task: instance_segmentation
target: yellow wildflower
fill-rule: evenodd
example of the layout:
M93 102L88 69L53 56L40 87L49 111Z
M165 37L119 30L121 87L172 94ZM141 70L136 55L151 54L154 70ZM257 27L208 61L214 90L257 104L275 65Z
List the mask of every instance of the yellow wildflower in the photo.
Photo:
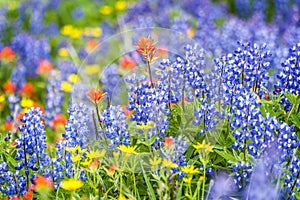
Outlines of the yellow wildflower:
M93 36L96 37L100 37L102 33L102 32L101 28L97 27L97 28L92 29Z
M58 55L61 57L67 57L68 55L68 50L65 48L60 48L58 52Z
M72 161L75 163L79 161L80 161L81 157L81 154L73 155L72 153Z
M155 156L152 160L151 158L150 161L149 161L152 166L156 166L160 164L162 160L162 158L158 157Z
M178 165L174 163L170 160L164 159L162 166L168 168L168 169L173 168L177 168L178 166Z
M135 150L137 146L129 146L121 145L119 148L120 151L127 154L137 154L137 152L135 152Z
M90 65L86 66L85 71L85 72L87 75L91 75L96 74L100 72L100 67L99 66L95 64L96 65Z
M66 190L72 191L78 189L82 187L84 183L82 181L73 179L68 179L70 180L63 180L61 183L61 187Z
M70 35L72 33L73 29L72 25L65 25L61 30L61 34L64 35Z
M115 3L115 7L117 11L118 10L122 11L126 9L127 5L125 1L118 1Z
M183 181L186 183L190 183L192 179L192 177L183 177Z
M21 103L20 101L20 105L24 108L29 108L33 106L34 105L34 101L30 100L32 99L26 98L22 98Z
M82 34L82 30L76 28L75 30L74 28L70 35L71 38L76 39L80 38Z
M204 176L200 176L199 179L200 181L204 181Z
M205 141L204 139L201 145L199 142L195 145L192 146L197 150L205 150L203 151L210 153L208 152L213 152L213 146L212 146L208 143L207 145L205 142Z
M101 152L98 150L94 151L90 151L90 153L89 154L95 158L101 158L105 156L106 152L106 151L104 148Z
M68 78L68 79L71 83L75 83L80 81L80 79L78 75L76 74L71 74Z
M137 125L138 128L144 130L142 131L147 131L149 129L153 128L154 124L154 122L152 121L147 122L145 125L143 121L141 125Z
M72 86L69 82L65 81L63 81L61 86L63 91L68 93L72 91Z
M187 174L194 174L199 172L199 170L197 167L195 170L193 165L191 166L185 166L181 168L181 171L186 173Z
M81 154L87 151L84 149L80 149L82 148L78 145L77 144L74 148L70 147L66 147L66 150L73 154L76 152L78 152L78 154Z
M112 13L112 7L111 7L107 5L103 5L105 6L101 7L99 11L100 11L100 13L104 15L108 15Z
M1 94L3 95L0 95L0 104L4 103L5 101L5 95Z
M127 198L123 195L121 194L118 198L118 200L131 200L131 198Z
M87 157L83 162L80 163L85 166L90 166L90 164L91 164L93 160L91 158Z

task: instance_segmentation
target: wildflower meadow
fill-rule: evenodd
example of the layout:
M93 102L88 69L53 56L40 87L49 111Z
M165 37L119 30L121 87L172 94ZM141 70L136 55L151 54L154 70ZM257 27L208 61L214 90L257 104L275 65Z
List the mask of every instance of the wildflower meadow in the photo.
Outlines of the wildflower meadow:
M7 200L65 200L219 200L300 200L300 0L87 0L0 0L0 199Z

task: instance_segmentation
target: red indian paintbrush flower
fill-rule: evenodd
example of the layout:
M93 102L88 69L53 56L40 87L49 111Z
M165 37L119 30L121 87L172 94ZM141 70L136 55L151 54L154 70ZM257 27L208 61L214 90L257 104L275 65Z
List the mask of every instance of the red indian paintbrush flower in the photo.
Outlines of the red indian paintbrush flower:
M171 137L166 137L164 143L164 147L166 148L170 148L172 146L173 140Z
M11 49L10 47L5 47L1 50L0 55L0 59L14 60L13 59L15 58L15 54Z
M105 96L105 93L104 93L100 90L97 88L92 88L87 94L87 95L92 101L97 103L98 102Z
M140 37L137 43L137 49L136 51L144 56L144 60L151 62L155 60L156 58L154 57L156 48L155 46L154 39L152 39L149 37Z
M51 190L53 188L53 184L52 180L49 179L49 178L42 176L39 176L35 177L34 181L35 185L35 189L36 191L45 190Z
M5 93L14 93L16 89L15 83L14 85L9 79L3 86L3 89Z
M52 63L46 60L42 60L39 64L39 65L37 69L37 73L40 74L48 74L52 71L53 67Z
M133 70L137 64L137 62L135 60L128 56L124 56L120 61L120 65L122 69L131 69L133 72Z
M57 114L54 119L53 121L52 128L55 129L59 126L65 126L67 123L67 118L62 114Z

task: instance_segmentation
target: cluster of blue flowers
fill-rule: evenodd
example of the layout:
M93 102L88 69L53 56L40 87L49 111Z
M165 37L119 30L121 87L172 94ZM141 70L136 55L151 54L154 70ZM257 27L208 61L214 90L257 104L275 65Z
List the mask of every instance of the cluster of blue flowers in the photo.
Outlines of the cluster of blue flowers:
M8 169L8 164L4 162L0 164L1 168L0 175L1 191L9 196L24 196L28 189L31 183L34 183L34 179L37 174L44 174L45 172L44 168L49 166L51 162L49 155L45 152L46 146L46 138L43 124L41 120L44 116L39 108L31 108L25 115L21 120L22 124L19 128L21 134L19 138L16 140L17 144L16 146L17 152L15 159L17 161L17 165L15 167L16 172L14 173Z
M122 106L115 106L111 105L106 108L102 113L103 122L103 129L105 130L102 130L105 136L102 139L106 140L106 137L109 141L109 148L113 148L122 144L128 146L126 145L130 145L129 134L127 129L128 127L126 120L127 119L124 112L121 107Z
M102 75L101 82L103 85L103 92L106 92L112 104L113 103L120 104L121 102L121 98L120 100L119 96L121 92L121 80L117 70L117 66L113 64L106 67L103 71Z
M72 159L72 153L65 149L68 148L74 148L78 145L81 149L85 149L87 144L87 137L90 133L89 129L87 125L89 120L87 114L85 113L89 113L88 109L85 105L81 103L82 104L78 104L72 105L69 109L69 117L68 122L65 128L66 132L61 136L65 139L56 143L57 152L56 150L57 158L52 158L52 169L48 170L50 176L54 181L55 188L57 188L62 178L64 178L64 175L70 178L74 176L76 172L74 169L74 163ZM79 179L86 180L86 177L82 169L80 173ZM83 156L81 159L83 159L84 155Z
M289 54L287 59L281 64L282 70L277 76L278 80L277 84L273 87L275 87L275 91L289 93L297 95L300 95L300 72L299 68L300 64L299 58L300 60L300 43L296 44L298 45L295 45L289 49ZM292 104L284 97L283 97L282 102L283 106L284 104L287 111L291 109Z
M52 71L48 80L47 88L46 89L47 93L46 102L45 113L46 123L48 123L51 127L51 123L57 114L59 114L62 112L62 108L64 97L63 92L61 89L60 90L62 81L61 82L60 74L54 71L53 72Z
M138 125L147 125L148 122L152 123L153 121L154 126L150 128L150 132L149 139L158 133L158 136L152 146L162 146L162 139L164 138L166 130L168 129L168 117L170 114L169 105L170 92L168 92L169 86L164 84L163 82L157 82L154 88L152 85L144 76L138 77L134 74L126 79L127 83L131 84L127 87L129 101L128 110L132 110L136 111L132 115L131 120L136 121Z

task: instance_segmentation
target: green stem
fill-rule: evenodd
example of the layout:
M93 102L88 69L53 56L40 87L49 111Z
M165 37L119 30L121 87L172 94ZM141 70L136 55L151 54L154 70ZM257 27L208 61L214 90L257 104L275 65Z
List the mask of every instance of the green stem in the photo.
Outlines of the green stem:
M201 199L204 200L205 189L205 185L206 173L206 165L204 162L203 166L204 164L203 175L203 179L202 190L202 194L201 197L202 195Z
M290 116L294 109L295 105L294 103L291 110L292 111L290 111L286 120L287 124L288 122L288 120Z
M150 80L151 84L151 87L154 88L154 84L152 79L152 75L150 66L150 62L148 61L147 60L147 65L149 73Z

